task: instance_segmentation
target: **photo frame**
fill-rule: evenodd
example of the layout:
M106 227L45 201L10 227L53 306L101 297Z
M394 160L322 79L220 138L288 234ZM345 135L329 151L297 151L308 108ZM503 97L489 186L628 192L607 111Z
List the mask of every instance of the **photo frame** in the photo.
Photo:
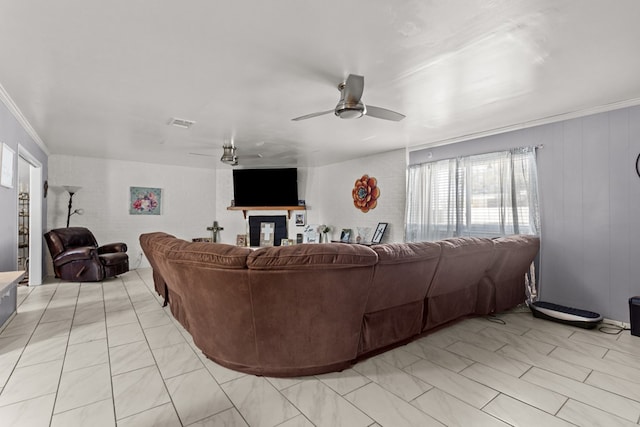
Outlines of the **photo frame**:
M158 188L140 187L130 187L130 193L129 214L134 215L160 215L162 207L162 189Z
M378 224L374 232L371 242L373 244L377 244L381 243L384 234L388 225L388 223L378 223Z
M303 212L296 212L295 215L295 225L298 226L305 226L306 224L306 211L301 211Z
M275 239L275 235L276 223L274 222L260 222L260 247L267 247L274 246Z
M347 243L349 243L351 239L352 230L350 229L342 229L340 238L340 242Z
M236 246L240 246L243 247L247 246L247 235L245 234L237 234L236 239Z
M10 148L6 143L2 143L1 151L0 156L1 167L0 176L0 185L9 188L13 188L14 167L15 151Z

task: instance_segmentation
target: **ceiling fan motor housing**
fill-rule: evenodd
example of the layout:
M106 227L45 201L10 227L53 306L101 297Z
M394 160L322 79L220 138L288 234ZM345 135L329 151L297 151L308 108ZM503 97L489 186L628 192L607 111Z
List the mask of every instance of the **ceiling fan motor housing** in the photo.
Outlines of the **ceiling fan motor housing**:
M365 105L361 102L355 103L348 103L343 100L341 100L336 107L334 111L335 115L343 119L352 119L361 117L366 113L366 109Z

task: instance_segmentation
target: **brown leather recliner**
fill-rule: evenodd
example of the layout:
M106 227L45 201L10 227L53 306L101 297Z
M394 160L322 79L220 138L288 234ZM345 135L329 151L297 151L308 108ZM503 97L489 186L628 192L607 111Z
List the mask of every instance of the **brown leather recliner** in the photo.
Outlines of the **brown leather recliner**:
M69 281L80 282L98 281L124 273L129 270L129 261L126 253L127 247L125 243L115 243L99 246L91 231L83 227L70 227L50 230L44 236L51 254L56 277Z

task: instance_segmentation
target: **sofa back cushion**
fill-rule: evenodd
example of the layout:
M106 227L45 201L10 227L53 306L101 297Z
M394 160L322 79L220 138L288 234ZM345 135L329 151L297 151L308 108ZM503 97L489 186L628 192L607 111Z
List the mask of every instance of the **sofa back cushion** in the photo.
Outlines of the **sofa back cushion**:
M378 258L375 252L366 246L336 243L332 244L309 244L262 248L255 251L248 256L247 263L248 268L252 270L305 270L312 269L316 270L328 268L335 269L345 269L359 267L372 266L376 264Z
M499 312L512 308L525 301L526 297L525 293L524 276L529 269L531 264L539 252L540 240L538 236L528 235L514 235L493 239L494 247L493 256L485 277L479 289L478 306L489 308L478 314L484 314L495 311Z
M430 242L421 242L417 243L392 243L371 246L378 256L378 262L375 269L371 292L367 306L367 312L377 311L411 302L424 300L429 286L431 282L440 258L441 248L438 243Z
M493 246L492 240L487 238L464 237L446 239L438 242L441 246L442 251L440 261L427 295L425 306L425 321L424 330L429 329L457 318L475 313L478 293L478 285L484 276L492 258Z

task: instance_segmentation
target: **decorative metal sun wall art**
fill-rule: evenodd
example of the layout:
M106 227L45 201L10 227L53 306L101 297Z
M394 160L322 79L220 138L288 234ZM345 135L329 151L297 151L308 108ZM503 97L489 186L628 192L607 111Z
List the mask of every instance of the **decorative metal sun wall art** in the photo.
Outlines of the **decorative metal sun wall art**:
M356 180L352 191L352 195L355 207L365 213L377 206L377 200L380 196L380 190L377 184L377 179L369 176L365 174L360 178Z

